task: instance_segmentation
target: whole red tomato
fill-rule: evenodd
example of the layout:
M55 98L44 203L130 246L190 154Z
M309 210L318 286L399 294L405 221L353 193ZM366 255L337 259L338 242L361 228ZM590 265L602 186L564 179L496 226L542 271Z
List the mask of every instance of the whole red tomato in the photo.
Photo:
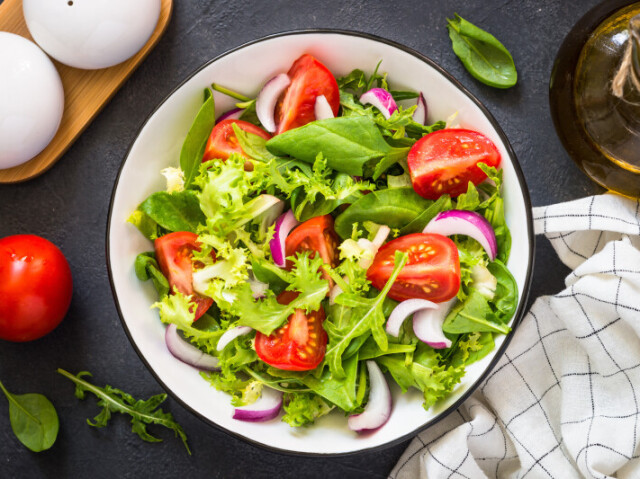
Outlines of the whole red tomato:
M72 277L68 263L59 249L49 241L36 235L15 235L0 239L0 339L18 342L35 340L49 333L62 321L68 310L72 295Z

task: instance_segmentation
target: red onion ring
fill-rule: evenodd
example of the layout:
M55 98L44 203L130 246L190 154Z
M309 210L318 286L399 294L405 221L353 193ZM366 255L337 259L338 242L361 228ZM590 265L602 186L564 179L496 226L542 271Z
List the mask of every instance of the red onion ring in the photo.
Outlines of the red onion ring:
M292 229L299 224L294 215L292 210L289 210L278 218L275 225L275 231L274 236L270 242L270 249L275 264L282 268L286 266L285 247L285 242L286 238Z
M360 433L373 431L383 426L388 420L391 414L392 404L392 399L390 391L384 375L374 360L367 360L366 363L369 374L370 384L370 390L367 404L363 412L359 414L349 416L348 421L349 428Z
M263 126L267 131L272 133L276 131L276 126L274 117L276 104L278 99L284 90L290 85L291 81L286 73L281 73L270 80L265 84L259 93L256 100L256 113L258 118Z
M183 362L190 365L203 370L219 370L218 363L218 358L205 353L193 345L185 341L178 333L176 324L169 324L166 329L165 334L165 342L172 355Z

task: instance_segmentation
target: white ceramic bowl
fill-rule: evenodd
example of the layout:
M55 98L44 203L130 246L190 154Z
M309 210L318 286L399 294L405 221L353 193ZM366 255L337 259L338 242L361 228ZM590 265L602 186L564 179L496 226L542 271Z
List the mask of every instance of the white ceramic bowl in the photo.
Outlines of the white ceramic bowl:
M348 429L345 417L336 411L322 418L311 427L295 429L277 419L264 423L249 423L232 419L233 409L227 395L214 389L198 375L198 371L172 357L164 344L164 328L156 311L148 308L157 298L151 282L141 283L135 276L133 265L136 254L153 249L151 245L126 219L146 196L165 187L165 181L158 171L167 166L177 166L181 146L193 118L201 105L203 89L215 82L249 95L256 94L265 82L276 74L287 70L292 62L306 51L316 56L338 77L357 67L370 72L382 58L381 71L388 72L393 88L423 91L429 108L429 120L444 119L458 110L460 125L483 132L496 144L502 155L505 183L506 218L513 237L511 257L508 265L518 284L520 297L519 307L511 326L515 329L521 318L528 291L533 259L533 237L529 198L522 172L504 134L488 111L461 85L432 61L410 49L376 37L349 32L325 31L307 31L280 34L250 43L226 53L204 65L175 90L148 118L128 152L115 185L109 215L107 237L107 258L112 286L123 324L136 350L160 383L184 406L206 421L250 442L281 451L312 455L345 454L387 446L408 438L437 421L456 408L471 392L495 364L505 348L510 336L498 338L494 352L468 368L465 377L448 398L426 411L422 407L421 393L414 390L402 395L397 387L392 388L394 405L390 421L375 433L361 436ZM232 99L215 93L217 113L232 109Z

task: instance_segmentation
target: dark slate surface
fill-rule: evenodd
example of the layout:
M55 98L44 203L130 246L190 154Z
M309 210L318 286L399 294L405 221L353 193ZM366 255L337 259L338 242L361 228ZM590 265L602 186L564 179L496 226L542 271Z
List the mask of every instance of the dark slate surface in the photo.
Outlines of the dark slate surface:
M447 2L329 1L243 1L229 2L202 0L176 3L169 29L154 51L56 166L41 177L19 185L0 185L0 237L21 233L34 233L50 239L62 249L71 264L75 288L70 312L59 328L47 337L29 344L0 343L0 379L15 393L44 392L56 406L61 420L60 434L53 450L35 455L20 445L10 430L6 401L0 397L0 477L160 477L184 475L191 478L242 477L385 477L405 448L406 443L382 451L332 459L294 457L268 452L232 438L200 421L169 398L166 405L188 433L194 456L188 457L180 442L164 431L159 432L165 441L156 445L144 443L131 433L127 419L116 416L108 428L99 430L86 426L85 419L98 413L93 398L81 402L74 397L72 384L54 372L58 366L72 371L90 370L99 384L109 383L142 398L162 390L138 358L122 329L111 294L105 263L105 234L109 199L116 174L134 134L153 108L183 79L204 62L230 48L273 32L314 27L331 27L369 32L410 46L437 61L483 101L504 128L521 162L535 206L568 200L600 192L568 158L554 132L548 108L548 81L555 53L572 24L597 1L593 0L451 1ZM473 80L451 51L444 20L455 12L493 33L512 51L519 73L519 85L507 91L494 90ZM566 273L545 239L538 240L532 297L560 290Z

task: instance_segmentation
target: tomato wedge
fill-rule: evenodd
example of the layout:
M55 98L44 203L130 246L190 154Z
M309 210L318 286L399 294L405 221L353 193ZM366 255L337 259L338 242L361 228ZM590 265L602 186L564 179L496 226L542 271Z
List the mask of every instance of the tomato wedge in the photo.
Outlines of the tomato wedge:
M389 291L388 296L395 300L400 301L413 298L421 298L436 302L444 302L454 297L458 292L460 285L460 267L457 246L447 237L436 234L417 233L404 236L391 241L380 248L367 272L367 277L377 289L382 289L391 275L394 267L394 260L395 252L399 250L408 253L408 261Z
M286 256L293 256L296 252L309 251L313 251L318 253L325 263L333 267L337 266L337 247L340 241L335 231L333 218L329 215L324 215L307 220L296 227L287 237L285 241L285 252ZM287 260L287 269L292 268L292 263ZM328 275L324 275L328 280Z
M486 136L474 131L463 129L443 129L429 134L423 137L414 144L409 152L407 160L410 175L414 190L420 195L428 199L436 199L445 193L455 197L467 191L469 181L476 185L488 178L485 173L478 167L478 163L484 163L492 167L496 167L500 164L501 156L495 145Z
M277 128L276 135L304 125L315 120L315 103L318 96L324 95L332 109L334 116L338 114L340 103L340 97L338 85L334 76L324 65L311 55L304 54L294 62L288 73L291 83L277 103L275 114Z
M235 134L233 127L234 123L244 131L257 135L265 139L271 138L271 135L257 126L242 120L227 119L222 121L214 126L207 142L202 161L207 161L213 159L218 159L227 160L232 153L236 153L248 159L248 157L242 149Z
M193 272L193 265L192 256L194 250L200 251L197 241L197 235L190 232L183 231L168 234L156 239L154 243L157 261L162 272L168 280L172 292L176 291L191 297L191 301L198 305L195 314L195 320L199 319L209 308L213 303L212 299L198 294L194 292L192 280Z
M288 318L288 322L268 336L257 331L255 341L255 347L258 357L266 363L278 369L297 371L303 371L315 369L324 358L328 337L322 325L325 318L324 310L321 306L319 310L306 314L302 310L298 309ZM299 293L290 291L285 291L277 297L279 303L288 304L296 298Z

